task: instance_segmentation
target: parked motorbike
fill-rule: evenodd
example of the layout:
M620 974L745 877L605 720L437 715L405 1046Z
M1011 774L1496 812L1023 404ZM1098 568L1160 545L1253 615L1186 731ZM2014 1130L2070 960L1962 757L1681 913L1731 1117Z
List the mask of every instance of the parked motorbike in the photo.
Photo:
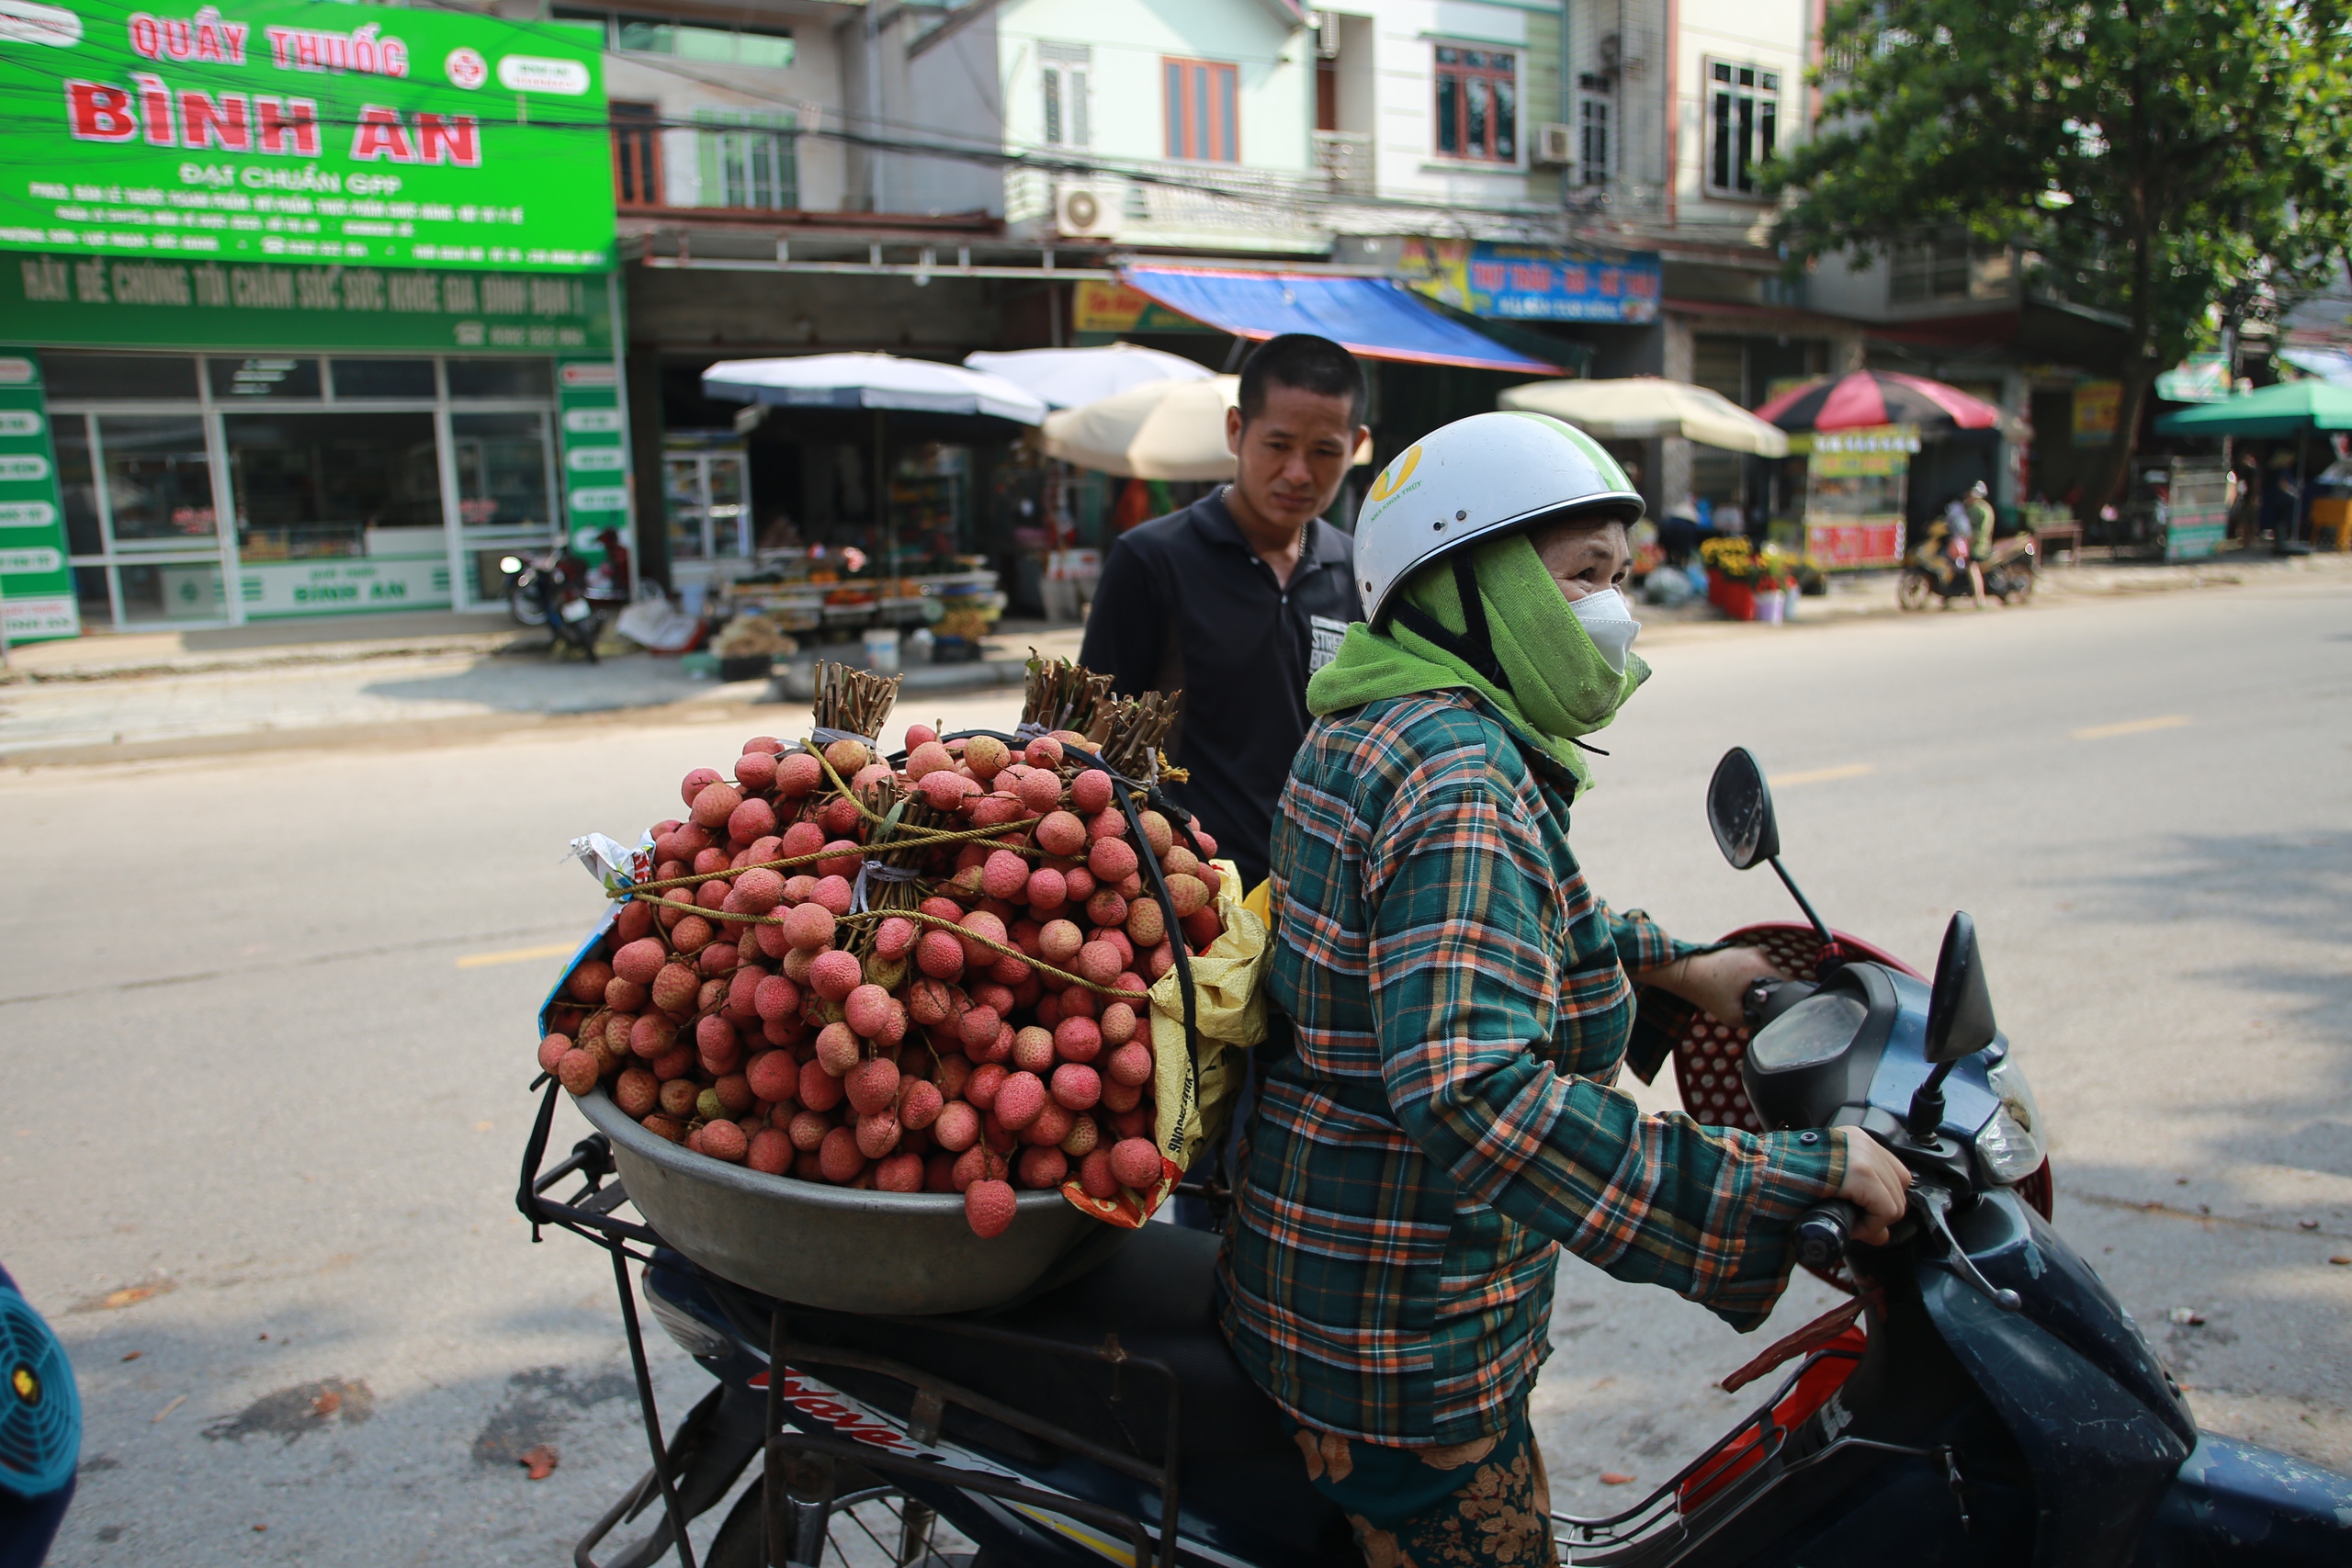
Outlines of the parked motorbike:
M1973 598L1974 591L1965 566L1944 560L1941 573L1930 562L1942 556L1944 536L1940 524L1905 564L1896 588L1899 607L1915 612L1939 599ZM1984 593L2007 604L2023 604L2030 600L2037 581L2039 567L2038 546L2032 535L2021 533L1996 542L1987 555L1974 559L1982 577Z
M1713 1066L1729 1066L1763 1126L1804 1132L1855 1125L1901 1158L1915 1177L1906 1214L1883 1247L1855 1245L1850 1205L1823 1202L1797 1222L1799 1258L1852 1292L1852 1302L1767 1350L1725 1384L1778 1378L1735 1429L1631 1506L1603 1517L1554 1516L1564 1560L1611 1568L2200 1568L2352 1562L2352 1479L2198 1429L2176 1383L2121 1306L2052 1223L2041 1114L1995 1013L1972 919L1953 917L1931 979L1821 921L1782 865L1770 795L1753 757L1735 748L1710 783L1708 821L1735 868L1770 863L1804 913L1805 925L1769 928L1771 947L1809 949L1811 976L1759 983L1747 998L1749 1031L1710 1033ZM991 1312L904 1319L807 1308L729 1284L614 1213L627 1201L605 1134L540 1172L558 1089L548 1086L517 1199L527 1220L575 1230L611 1250L654 1466L578 1543L582 1568L646 1568L672 1551L694 1568L684 1525L724 1502L756 1457L763 1467L724 1516L704 1560L714 1568L871 1561L965 1567L1352 1568L1362 1560L1341 1512L1312 1487L1274 1407L1240 1370L1215 1325L1215 1235L1157 1224L1123 1235L1102 1263ZM627 1261L650 1312L715 1383L666 1442L661 1437ZM623 1523L650 1515L651 1530L600 1565L594 1553Z
M552 648L570 641L592 663L596 662L595 644L602 632L604 616L586 592L584 569L565 545L559 543L535 557L505 556L501 562L510 615L520 626L550 627Z

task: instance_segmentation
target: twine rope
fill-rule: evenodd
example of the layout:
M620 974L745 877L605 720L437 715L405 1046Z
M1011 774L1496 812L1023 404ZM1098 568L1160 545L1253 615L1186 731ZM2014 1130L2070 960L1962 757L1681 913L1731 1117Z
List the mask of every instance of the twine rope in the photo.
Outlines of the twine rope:
M803 747L816 756L824 773L868 823L892 827L895 836L886 843L819 852L606 889L608 899L637 901L697 915L718 925L782 925L785 916L729 912L662 896L672 889L736 877L752 869L783 870L856 853L861 866L853 888L853 912L836 919L853 925L865 925L893 917L950 930L960 939L1030 966L1035 971L1102 996L1125 998L1148 995L1099 984L1052 964L1018 948L972 932L956 922L917 908L882 911L866 908L865 893L869 874L888 883L922 881L921 873L874 858L887 852L974 841L1026 829L1032 836L1037 821L962 829L906 829L874 810L857 797L822 753L821 745L844 738L876 744L871 738L820 728L811 732L819 746ZM1027 841L1002 846L1026 855L1047 859L1043 850ZM1114 775L1115 781L1132 787L1135 782Z

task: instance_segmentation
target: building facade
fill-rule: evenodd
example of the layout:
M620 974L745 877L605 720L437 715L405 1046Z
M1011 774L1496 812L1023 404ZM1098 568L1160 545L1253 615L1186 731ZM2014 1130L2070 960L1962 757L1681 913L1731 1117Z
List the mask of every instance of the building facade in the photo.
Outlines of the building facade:
M40 445L8 462L1 581L13 639L110 627L501 603L500 556L570 531L590 551L629 519L609 182L596 145L605 118L600 51L577 28L424 12L322 11L295 0L158 16L107 3L38 10L0 64L11 91L12 173L0 213L0 379L17 387L18 440Z

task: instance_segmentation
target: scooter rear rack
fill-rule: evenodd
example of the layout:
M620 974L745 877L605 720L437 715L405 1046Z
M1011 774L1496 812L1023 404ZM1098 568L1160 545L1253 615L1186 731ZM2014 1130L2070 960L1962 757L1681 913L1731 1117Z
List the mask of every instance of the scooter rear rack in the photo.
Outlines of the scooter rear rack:
M1136 1562L1174 1568L1181 1501L1177 1462L1181 1440L1182 1387L1166 1363L1125 1351L1112 1334L1095 1346L1076 1345L1012 1328L948 1318L877 1317L881 1321L989 1341L1006 1347L1155 1376L1163 1383L1167 1417L1161 1464L1114 1449L888 1358L819 1346L791 1337L792 1318L821 1319L825 1313L778 1303L769 1314L767 1386L763 1443L766 1552L773 1568L819 1568L795 1526L792 1480L819 1476L825 1494L819 1519L888 1491L870 1484L838 1490L845 1468L860 1481L899 1475L1064 1516L1126 1540ZM840 1367L884 1376L914 1391L906 1434L920 1449L935 1445L946 1407L954 1405L1130 1477L1160 1498L1157 1534L1136 1516L939 1460L900 1455L845 1438L798 1432L786 1423L780 1367ZM696 1565L655 1397L628 1264L654 1265L653 1249L667 1245L652 1228L615 1215L628 1200L604 1136L581 1139L565 1159L541 1171L560 1087L543 1076L544 1095L525 1155L516 1202L537 1242L543 1226L562 1228L605 1249L610 1257L651 1462L651 1471L601 1519L573 1551L576 1568L600 1568L590 1553L612 1529L659 1495L675 1557L684 1568ZM687 1268L721 1291L741 1291L670 1251L661 1265ZM917 1530L902 1529L901 1564L921 1561ZM548 1195L574 1175L583 1182L567 1200ZM792 1555L779 1553L776 1543L790 1540ZM907 1514L923 1506L909 1499Z

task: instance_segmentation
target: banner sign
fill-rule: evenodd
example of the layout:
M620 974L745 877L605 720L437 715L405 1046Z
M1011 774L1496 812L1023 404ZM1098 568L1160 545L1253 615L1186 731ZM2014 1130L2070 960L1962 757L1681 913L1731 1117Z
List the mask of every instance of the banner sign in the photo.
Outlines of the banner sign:
M1789 455L1809 458L1808 474L1816 478L1882 477L1907 473L1910 457L1920 450L1920 434L1917 425L1900 424L1855 428L1841 431L1792 433L1789 437Z
M345 265L271 266L215 261L40 254L0 256L0 338L69 346L334 350L338 349L549 353L563 350L610 350L614 339L605 279L590 275L424 271Z
M1542 247L1409 238L1404 242L1398 276L1416 290L1450 306L1486 319L1646 323L1657 320L1662 290L1662 263L1655 253L1635 253L1614 257L1577 257Z
M1079 333L1124 333L1133 332L1211 332L1216 330L1173 310L1132 288L1117 282L1085 278L1075 284L1072 330Z
M626 544L629 536L630 501L625 410L621 407L618 366L610 359L561 359L556 367L566 513L572 549L594 564L605 557L599 536L608 528L618 533Z
M2232 395L2232 383L2226 356L2218 353L2191 354L2178 366L2155 377L2154 389L2158 398L2176 402L2210 402L2224 400Z
M343 263L566 271L608 267L616 231L598 28L403 7L325 7L311 0L229 0L226 7L135 9L124 0L0 0L0 94L5 94L10 153L0 177L0 247L79 254L187 256L228 263Z
M2120 419L2122 388L2119 380L2082 380L2074 386L2072 401L2072 444L2080 446L2103 446L2113 443Z
M7 644L78 637L80 628L52 444L37 357L21 348L0 349L0 615Z
M1905 523L1899 516L1826 523L1808 520L1806 526L1806 559L1818 570L1826 570L1898 566L1904 558Z
M350 560L313 560L241 565L239 575L243 614L247 620L335 613L449 608L452 604L449 567L446 556L377 558ZM219 615L217 585L212 614Z

